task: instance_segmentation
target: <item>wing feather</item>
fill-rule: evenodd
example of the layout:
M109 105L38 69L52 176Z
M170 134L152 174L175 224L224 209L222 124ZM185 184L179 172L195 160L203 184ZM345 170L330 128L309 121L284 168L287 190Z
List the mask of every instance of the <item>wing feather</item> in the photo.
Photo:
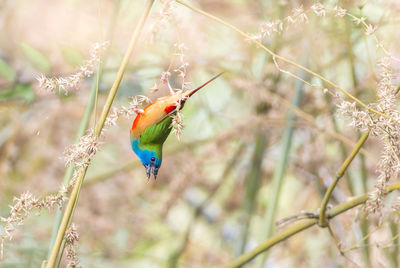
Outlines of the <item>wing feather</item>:
M142 144L163 144L167 138L171 130L170 126L172 121L172 118L168 116L165 119L158 123L152 125L146 128L146 130L141 134L140 139Z

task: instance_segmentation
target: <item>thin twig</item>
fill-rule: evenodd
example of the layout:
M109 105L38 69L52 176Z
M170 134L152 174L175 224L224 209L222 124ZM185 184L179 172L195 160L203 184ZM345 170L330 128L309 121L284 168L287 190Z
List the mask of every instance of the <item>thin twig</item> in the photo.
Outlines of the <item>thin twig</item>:
M387 118L391 118L389 116L369 107L364 103L360 100L348 92L329 80L317 73L293 61L286 58L275 53L271 50L258 41L253 38L248 34L247 34L238 28L221 19L202 10L188 4L180 0L176 0L176 2L190 9L211 19L218 22L231 29L235 31L244 37L248 40L254 43L259 47L268 52L271 56L290 64L316 77L335 88L357 103L362 107L378 115L383 116Z

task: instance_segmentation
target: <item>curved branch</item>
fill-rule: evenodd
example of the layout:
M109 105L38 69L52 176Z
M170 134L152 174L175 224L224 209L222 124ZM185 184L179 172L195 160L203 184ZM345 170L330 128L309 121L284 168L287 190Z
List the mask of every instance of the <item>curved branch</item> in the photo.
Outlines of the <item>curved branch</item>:
M297 224L278 234L272 237L252 250L242 255L232 262L225 267L232 268L239 267L250 261L263 252L266 251L275 245L283 241L300 232L309 228L318 223L318 219L310 219ZM353 208L364 203L368 200L369 194L364 194L349 201L339 205L330 210L327 214L328 219L333 218ZM386 188L386 192L389 193L396 190L400 190L400 182L398 182L393 184Z
M360 138L350 154L346 159L337 173L334 180L330 185L327 190L324 196L320 207L320 211L318 225L322 227L327 227L328 223L326 217L326 209L330 198L334 189L339 181L343 176L345 172L363 145L366 141L369 135L369 133L367 130Z

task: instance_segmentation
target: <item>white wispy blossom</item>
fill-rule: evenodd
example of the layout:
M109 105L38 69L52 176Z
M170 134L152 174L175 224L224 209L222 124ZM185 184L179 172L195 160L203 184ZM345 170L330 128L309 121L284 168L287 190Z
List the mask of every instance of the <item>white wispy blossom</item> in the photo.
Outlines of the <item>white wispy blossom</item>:
M396 108L395 88L392 83L393 75L391 69L391 57L386 57L381 60L379 65L381 69L380 74L380 79L377 87L378 101L369 105L370 107L375 109L386 116L379 115L366 111L362 111L357 108L355 103L351 103L342 99L338 105L338 113L347 116L351 121L351 125L363 131L370 131L371 134L380 138L383 145L383 151L377 169L379 176L374 190L371 195L367 203L367 209L372 213L381 214L382 207L384 203L385 189L388 181L397 179L400 171L400 113Z
M96 136L93 129L90 129L86 135L82 136L77 144L73 144L66 148L64 152L64 156L66 164L66 166L74 165L79 168L86 167L90 164L90 161L97 152L99 143L98 137Z
M334 14L334 16L337 17L343 17L347 14L347 10L339 6L335 6L334 10L333 8Z
M181 106L181 101L183 100L178 100L175 104L176 108L176 112L177 111L175 115L172 115L172 121L170 127L171 129L172 127L172 133L175 134L179 141L183 132L184 125L183 124L183 115L180 110Z
M376 29L377 31L377 27L376 25L368 24L367 24L365 28L365 33L366 35L370 35L374 33L375 33Z
M148 32L149 40L152 43L156 40L159 33L162 29L166 27L173 16L174 16L175 2L174 0L161 0L162 5L158 13L152 17L153 21Z
M73 222L70 227L68 229L65 234L65 242L66 252L67 268L78 268L79 266L79 261L76 250L76 244L79 240L79 234L76 226Z
M353 20L357 25L362 24L364 24L366 20L366 18L364 17L360 17L360 18L353 16Z
M176 50L175 54L173 55L178 56L179 60L179 66L173 70L173 71L179 75L177 76L181 78L182 91L184 91L190 88L190 82L186 82L187 70L188 66L189 68L189 63L187 62L185 52L187 48L184 43L175 43L174 46Z
M145 111L140 107L142 107L144 103L149 104L152 102L149 97L142 95L137 95L137 96L130 98L130 101L128 107L124 106L120 106L119 108L113 108L111 113L110 113L106 119L105 126L108 127L116 125L116 123L120 116L124 116L124 117L129 119L136 114L141 114Z
M324 6L320 3L315 3L315 4L311 6L311 8L316 15L318 16L322 16L322 17L326 15L326 11Z
M75 73L65 77L46 77L43 73L36 78L38 81L40 89L46 92L56 92L57 90L65 94L72 90L77 90L79 85L83 78L92 76L99 61L101 56L108 47L109 45L109 41L101 43L95 43L90 50L90 56L89 60L85 61L84 65L80 66L79 70Z

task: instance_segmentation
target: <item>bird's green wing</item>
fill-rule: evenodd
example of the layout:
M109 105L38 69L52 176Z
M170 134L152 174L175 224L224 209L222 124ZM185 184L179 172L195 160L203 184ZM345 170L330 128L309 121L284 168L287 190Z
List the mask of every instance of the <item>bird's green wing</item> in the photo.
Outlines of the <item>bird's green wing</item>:
M171 131L171 128L172 118L169 116L164 119L158 123L148 127L141 135L140 139L142 144L157 144L161 145L164 143Z

